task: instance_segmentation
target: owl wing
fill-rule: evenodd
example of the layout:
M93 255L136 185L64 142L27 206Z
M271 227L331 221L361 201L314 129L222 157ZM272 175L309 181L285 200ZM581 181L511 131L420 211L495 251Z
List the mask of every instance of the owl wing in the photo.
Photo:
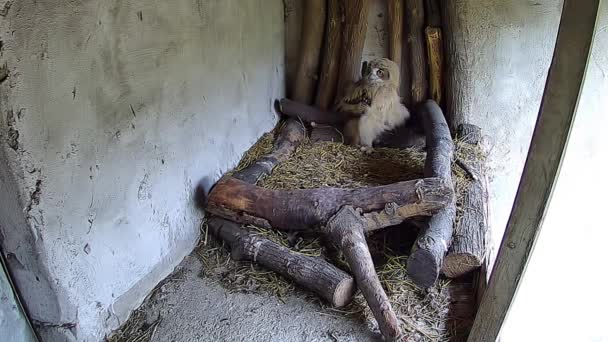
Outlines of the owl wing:
M346 93L346 94L339 102L334 109L339 112L346 112L355 114L362 115L371 107L371 97L368 91L362 87L357 86L351 91Z

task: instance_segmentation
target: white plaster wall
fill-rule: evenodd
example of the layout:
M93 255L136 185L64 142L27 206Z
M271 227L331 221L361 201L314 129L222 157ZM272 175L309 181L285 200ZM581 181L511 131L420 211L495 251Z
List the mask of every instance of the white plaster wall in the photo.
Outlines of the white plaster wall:
M0 86L0 131L2 135L2 189L12 189L12 194L3 194L4 215L0 220L4 248L23 272L16 281L32 296L30 303L38 303L43 296L35 294L51 289L56 301L32 306L34 319L62 333L82 341L97 340L124 321L128 313L197 243L201 214L192 201L194 187L204 176L212 180L234 165L242 153L277 121L271 105L274 99L283 95L284 74L283 1L189 0L159 1L98 1L22 0L10 2L6 16L0 17L0 36L3 42L0 64L7 64L9 76ZM49 282L42 291L36 282ZM35 253L23 253L27 246Z
M608 341L608 332L605 327L607 315L608 297L606 290L608 275L605 271L606 247L608 232L605 216L606 194L608 190L608 144L605 138L605 129L608 125L608 4L602 1L592 52L572 130L561 169L542 229L501 336L501 342L568 341L595 342Z

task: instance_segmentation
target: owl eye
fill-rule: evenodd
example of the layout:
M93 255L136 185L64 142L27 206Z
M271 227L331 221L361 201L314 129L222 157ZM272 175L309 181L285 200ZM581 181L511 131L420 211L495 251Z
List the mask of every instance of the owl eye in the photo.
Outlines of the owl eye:
M378 69L376 73L378 77L383 78L384 76L385 75L383 70L382 69Z

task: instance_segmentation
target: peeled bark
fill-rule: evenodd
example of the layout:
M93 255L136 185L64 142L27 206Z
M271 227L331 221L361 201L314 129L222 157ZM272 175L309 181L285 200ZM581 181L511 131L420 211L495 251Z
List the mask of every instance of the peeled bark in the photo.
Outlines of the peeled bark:
M425 223L412 249L407 266L409 277L419 286L425 288L432 287L439 275L445 255L451 242L456 209L454 195L449 201L447 206L436 213ZM436 102L428 100L421 109L426 138L427 153L424 172L425 177L437 177L441 179L452 188L451 165L453 157L454 146L447 123L443 114Z
M429 178L400 182L388 185L355 189L325 188L298 190L271 190L255 186L231 177L223 177L213 188L209 196L206 209L209 213L237 222L257 225L261 227L288 230L307 230L322 225L342 207L348 205L361 209L367 221L368 229L373 230L397 224L412 216L429 216L446 206L454 196L452 186L437 178Z
M442 102L443 73L443 45L442 32L440 28L432 27L427 27L425 31L429 64L430 88L430 95L433 100L439 104Z
M343 0L328 0L328 8L325 39L323 50L320 75L315 104L318 108L325 109L330 108L334 101L336 95L340 62L340 57L342 40Z
M398 341L401 337L401 333L398 320L376 273L365 237L365 233L368 229L366 221L352 206L345 206L336 213L327 223L326 230L330 237L341 249L361 291L378 323L381 332L387 341Z
M315 88L318 78L318 74L321 48L324 30L326 13L326 0L305 0L303 25L301 35L300 56L292 95L294 99L300 102L310 104L314 101Z
M316 293L336 307L342 307L350 302L356 290L355 282L351 276L320 257L312 257L295 252L272 241L243 229L237 223L214 217L207 222L212 233L230 245L232 259L237 260L248 260L259 264L282 275L287 278L292 279L298 284Z

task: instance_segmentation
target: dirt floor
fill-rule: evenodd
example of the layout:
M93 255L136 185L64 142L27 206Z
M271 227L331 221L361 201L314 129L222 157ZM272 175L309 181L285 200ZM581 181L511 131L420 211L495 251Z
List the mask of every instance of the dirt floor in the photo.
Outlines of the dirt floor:
M129 320L110 341L275 341L333 341L381 341L380 335L373 332L360 321L323 312L319 306L297 295L291 295L284 298L285 304L276 297L254 294L230 293L220 285L201 275L202 264L193 253L179 265L174 273L165 280L141 307L132 314Z

